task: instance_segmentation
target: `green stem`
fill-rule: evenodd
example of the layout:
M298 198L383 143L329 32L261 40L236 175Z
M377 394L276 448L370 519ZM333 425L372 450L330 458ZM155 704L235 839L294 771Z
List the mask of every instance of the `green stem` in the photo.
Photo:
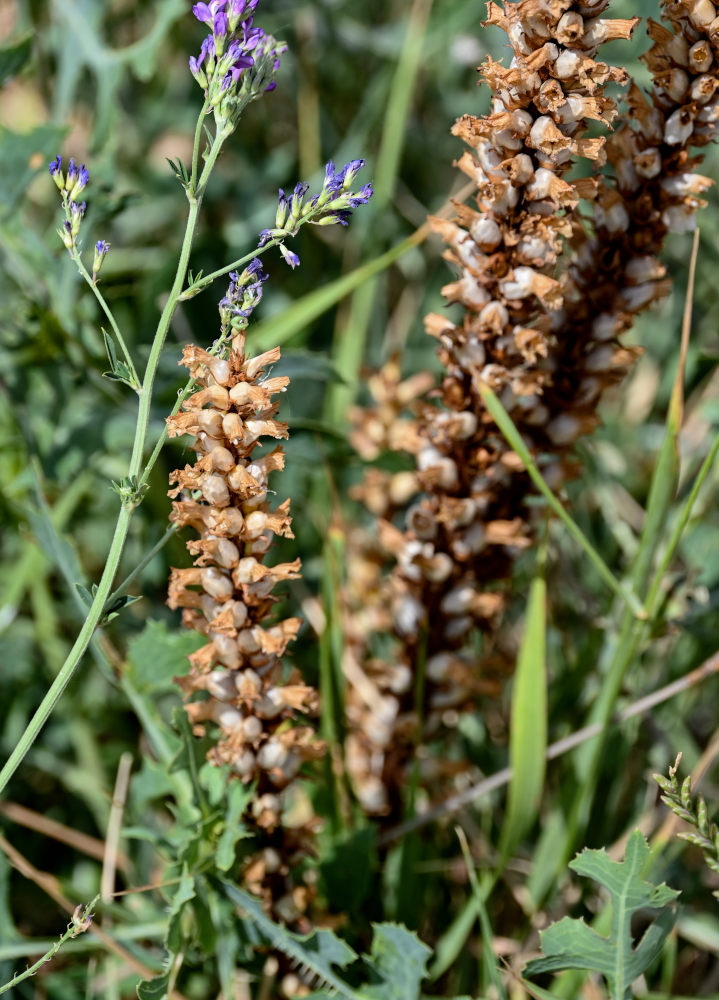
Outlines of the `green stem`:
M199 153L202 136L202 132L205 118L209 109L209 99L205 98L203 106L197 121L194 136L190 183L190 191L195 193L197 185L197 175L199 159Z
M110 324L123 353L126 362L130 371L135 390L139 392L139 378L130 353L116 320L105 298L82 261L79 250L75 248L70 254L80 274L88 284Z
M171 524L164 534L154 546L149 550L138 564L112 593L109 597L107 603L109 607L115 600L124 595L127 590L132 583L152 560L155 556L164 546L172 535L176 532L177 528L176 524Z
M634 591L627 588L616 578L600 555L549 488L542 476L530 452L508 413L492 389L485 384L480 384L479 391L488 410L505 438L521 459L532 481L567 528L569 532L584 550L605 582L629 607L634 617L644 621L647 617L641 602Z
M656 615L656 603L664 576L673 558L681 538L689 520L699 492L714 463L719 452L719 433L713 441L711 448L698 473L672 532L667 548L656 572L653 577L645 604L650 620Z
M42 957L20 974L16 975L11 981L0 986L0 995L6 992L24 980L32 976L46 963L52 959L66 941L76 937L88 928L92 909L100 897L96 896L94 900L86 907L80 917L80 921L88 921L84 927L73 920L68 926L65 932Z
M125 544L133 511L134 505L129 503L121 508L104 570L85 622L67 658L15 748L0 772L0 795L5 788L37 737L75 672L102 617ZM149 423L154 382L162 350L185 280L202 197L210 174L224 141L224 136L216 136L199 180L197 195L188 192L189 208L183 241L174 281L166 304L159 321L147 363L139 398L138 417L127 479L138 479L142 468L143 455Z
M184 301L197 295L218 278L238 269L257 257L261 256L270 249L282 243L283 239L277 238L269 240L263 247L256 248L251 252L227 265L196 280L180 297L179 301ZM297 227L297 232L304 222L311 220L300 220Z

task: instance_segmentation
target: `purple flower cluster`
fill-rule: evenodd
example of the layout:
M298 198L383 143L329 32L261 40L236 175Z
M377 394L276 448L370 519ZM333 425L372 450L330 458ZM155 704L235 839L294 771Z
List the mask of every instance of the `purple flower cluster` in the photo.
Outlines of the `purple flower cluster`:
M273 90L276 84L271 78L273 72L279 68L279 55L285 49L262 29L253 25L253 16L259 0L211 0L211 3L198 3L193 6L193 13L200 22L210 27L211 33L203 42L199 56L190 58L189 63L192 74L215 106L220 102L223 94L238 86L245 70L257 67L262 78L262 90Z
M229 327L235 330L243 329L247 326L249 318L262 298L263 290L263 285L269 276L262 271L262 261L255 257L241 273L230 272L230 284L225 295L218 305L223 329Z
M306 199L310 186L306 183L298 183L289 196L280 188L275 228L262 230L259 236L258 247L263 247L272 239L280 239L295 234L300 225L307 222L317 225L347 225L353 209L368 202L374 191L369 183L354 193L351 188L358 172L365 164L364 159L354 159L338 170L331 160L326 165L323 186L319 194ZM300 263L298 256L280 243L280 249L286 261L294 268Z
M89 180L89 172L84 164L78 166L73 157L69 161L67 171L62 170L62 158L59 154L49 163L49 171L58 189L61 193L65 217L62 227L58 232L66 248L72 252L75 247L82 220L86 210L86 201L79 202L75 200L86 186Z
M63 174L62 167L62 157L58 156L49 163L49 171L57 187L67 197L68 201L73 202L86 186L89 180L89 172L84 164L77 166L73 157L69 161L67 172Z

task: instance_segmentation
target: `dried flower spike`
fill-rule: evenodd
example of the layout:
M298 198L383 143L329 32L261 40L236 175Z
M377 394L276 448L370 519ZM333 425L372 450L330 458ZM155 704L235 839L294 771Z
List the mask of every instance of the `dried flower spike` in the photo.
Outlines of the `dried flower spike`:
M294 782L303 763L318 758L324 752L310 724L300 722L316 713L318 695L297 673L283 670L283 654L301 626L298 618L273 619L277 584L299 577L300 561L270 565L265 562L275 536L293 537L288 500L272 510L268 501L270 474L284 467L284 454L279 446L255 459L252 454L264 438L286 439L287 426L276 419L275 396L287 388L287 376L272 376L265 370L280 358L279 347L253 358L246 355L244 331L234 334L226 359L192 346L185 348L182 361L200 388L183 403L183 411L167 419L170 436L191 434L198 461L172 473L173 521L181 528L190 526L198 535L186 544L195 559L192 568L171 570L168 605L183 609L183 623L207 637L207 643L190 657L190 673L176 679L187 699L186 709L198 735L210 729L218 738L208 757L215 764L228 764L238 780L256 783L256 791L245 822L260 835L262 851L247 862L246 882L278 913L299 915L307 893L291 887L291 873L314 830L314 819L287 830L282 821L285 790ZM221 309L223 321L247 323L238 301L249 287L236 277ZM262 285L257 268L249 267L244 276Z
M532 527L524 500L532 487L518 457L510 450L482 403L480 386L491 385L537 454L560 452L560 460L544 470L553 486L565 478L572 466L563 454L578 434L594 427L594 417L576 419L570 411L553 420L543 397L554 376L555 328L566 309L560 262L566 243L580 226L577 208L581 199L594 199L599 185L596 175L569 182L565 175L576 158L586 158L594 175L605 164L605 137L587 137L590 122L612 123L618 108L604 90L609 82L626 83L625 71L596 60L598 48L605 40L629 37L638 19L600 20L606 4L523 2L488 5L488 22L506 30L514 57L507 68L489 58L481 69L494 97L488 117L462 116L452 130L469 145L458 166L477 184L476 206L457 205L457 221L432 220L460 277L442 290L448 302L462 305L465 317L456 324L441 314L427 317L427 332L436 339L445 373L438 393L443 407L418 399L398 446L414 455L420 496L408 508L403 532L393 520L399 507L387 502L378 535L395 564L380 604L391 608L394 632L399 642L389 664L368 658L361 683L349 684L347 757L359 798L368 810L397 815L417 729L414 678L424 668L424 738L457 723L460 711L475 709L477 697L495 691L512 662L496 646L479 664L470 639L475 630L491 633L504 606L503 586L518 553L532 543ZM633 355L614 351L591 399L624 368ZM370 479L362 490L373 503L379 491ZM379 724L376 705L384 706Z

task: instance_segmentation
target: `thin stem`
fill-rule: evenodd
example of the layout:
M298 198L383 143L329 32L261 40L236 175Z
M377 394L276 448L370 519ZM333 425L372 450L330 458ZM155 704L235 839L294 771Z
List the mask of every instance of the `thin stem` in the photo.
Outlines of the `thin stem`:
M480 383L479 391L484 402L504 437L521 459L530 477L556 514L563 522L572 536L584 550L605 582L627 605L637 619L645 620L647 616L640 600L636 594L616 578L600 555L552 492L542 476L519 432L499 399L489 386Z
M251 252L231 263L207 275L204 275L196 281L180 296L179 301L184 301L193 297L210 285L213 281L241 267L257 257L261 256L269 250L283 242L282 238L275 238L269 240L264 246L256 248ZM304 222L310 220L299 220L297 231Z
M94 900L82 911L78 918L78 923L73 919L68 926L65 932L40 959L22 973L15 976L11 981L0 986L0 995L6 992L24 980L34 975L40 968L54 957L65 942L79 935L89 928L92 909L100 896L96 896Z
M63 693L79 664L103 615L124 547L135 503L127 503L120 511L104 570L85 622L66 660L0 773L0 795L5 788L37 737ZM138 416L127 479L137 479L142 468L143 456L149 423L154 382L162 350L185 280L202 197L210 174L224 141L224 136L217 136L209 153L199 181L197 195L187 192L190 204L183 241L174 281L166 304L159 321L147 363L139 398Z
M201 142L204 122L209 108L209 99L206 97L201 111L196 124L193 146L190 185L189 190L194 194L196 190L197 182L197 174L199 159L199 153Z
M112 593L108 599L107 606L112 605L115 600L124 595L131 584L142 572L152 560L162 549L170 538L177 530L177 524L171 524L163 535L153 547L149 550L138 564Z
M71 256L79 272L88 284L110 324L122 351L133 381L135 390L139 392L139 378L130 353L116 320L105 298L82 261L79 251L75 249Z
M656 572L653 577L645 604L649 616L652 620L656 614L656 603L664 576L674 556L679 543L690 517L699 492L714 463L719 452L719 433L715 438L709 451L697 475L672 532L667 548Z

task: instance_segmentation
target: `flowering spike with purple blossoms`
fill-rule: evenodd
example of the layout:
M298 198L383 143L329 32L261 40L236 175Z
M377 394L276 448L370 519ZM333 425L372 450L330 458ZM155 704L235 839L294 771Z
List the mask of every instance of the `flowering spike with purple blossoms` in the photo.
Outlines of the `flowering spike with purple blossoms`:
M210 4L200 3L193 5L193 13L200 22L211 28L212 34L205 39L198 57L191 57L189 61L190 71L204 91L206 99L213 112L218 129L228 136L233 131L242 112L248 103L275 87L274 75L279 67L279 56L287 47L252 23L258 0L212 0Z
M353 209L368 202L373 193L372 185L368 183L356 193L349 190L358 172L365 164L364 159L354 159L337 171L333 162L329 160L325 169L325 176L321 192L307 199L309 184L298 182L289 198L280 188L275 228L262 230L259 235L258 248L262 248L271 240L283 241L287 236L294 236L304 222L324 226L337 224L347 226ZM281 241L280 250L285 260L294 268L300 264L298 256L285 248Z
M230 329L238 331L247 327L250 316L262 298L263 290L262 286L269 276L262 271L262 261L258 258L254 258L241 273L230 272L230 284L225 295L219 304L219 308L223 335Z

